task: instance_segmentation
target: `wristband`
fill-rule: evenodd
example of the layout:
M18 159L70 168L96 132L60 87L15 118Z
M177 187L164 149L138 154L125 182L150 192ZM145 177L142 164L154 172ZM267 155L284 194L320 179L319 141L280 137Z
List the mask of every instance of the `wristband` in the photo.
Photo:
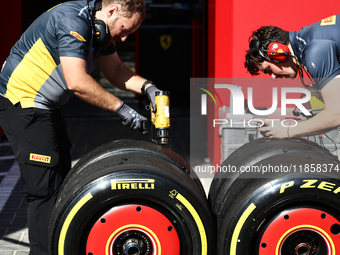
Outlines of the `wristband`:
M142 95L143 94L145 94L145 87L149 84L153 84L153 82L149 80L148 80L144 82L141 88Z

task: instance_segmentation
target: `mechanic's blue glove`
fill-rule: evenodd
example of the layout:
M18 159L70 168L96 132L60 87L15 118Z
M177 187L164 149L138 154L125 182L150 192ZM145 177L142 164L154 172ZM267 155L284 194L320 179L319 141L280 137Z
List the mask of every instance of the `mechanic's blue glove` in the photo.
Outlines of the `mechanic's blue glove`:
M152 105L152 109L154 113L156 112L155 99L155 92L157 91L161 91L154 85L152 85L148 87L144 92L145 96L146 94L148 98Z
M147 120L144 116L141 115L123 102L122 103L118 109L115 112L120 118L122 120L122 124L126 126L129 126L131 129L136 130L143 128L143 122Z

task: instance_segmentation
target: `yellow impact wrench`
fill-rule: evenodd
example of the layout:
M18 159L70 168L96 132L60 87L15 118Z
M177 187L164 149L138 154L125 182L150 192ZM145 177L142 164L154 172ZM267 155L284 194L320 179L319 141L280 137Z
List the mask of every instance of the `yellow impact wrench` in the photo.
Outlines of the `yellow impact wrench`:
M152 104L150 104L151 115L151 119L152 123L155 127L156 131L156 138L159 142L157 143L164 144L168 144L168 138L170 137L169 133L170 125L170 92L166 91L156 91L155 94L155 102L156 112L154 113L152 108Z

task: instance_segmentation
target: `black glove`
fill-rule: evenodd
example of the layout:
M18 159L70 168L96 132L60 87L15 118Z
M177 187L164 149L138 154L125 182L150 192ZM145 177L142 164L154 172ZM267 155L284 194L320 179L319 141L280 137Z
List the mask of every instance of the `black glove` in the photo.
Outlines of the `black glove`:
M131 129L136 130L143 128L143 122L147 120L144 116L141 115L123 102L122 103L118 109L115 112L120 118L122 120L122 124L126 126L129 126Z
M146 94L148 98L152 105L152 109L154 113L156 112L155 99L155 92L157 91L161 91L154 85L150 86L144 91L145 96Z

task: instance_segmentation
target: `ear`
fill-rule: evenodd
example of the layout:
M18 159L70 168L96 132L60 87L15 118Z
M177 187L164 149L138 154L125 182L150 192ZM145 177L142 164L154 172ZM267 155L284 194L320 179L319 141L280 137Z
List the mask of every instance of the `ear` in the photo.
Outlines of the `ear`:
M116 4L114 4L109 7L108 8L108 13L109 17L113 15L114 13L117 14L120 9L120 6Z

